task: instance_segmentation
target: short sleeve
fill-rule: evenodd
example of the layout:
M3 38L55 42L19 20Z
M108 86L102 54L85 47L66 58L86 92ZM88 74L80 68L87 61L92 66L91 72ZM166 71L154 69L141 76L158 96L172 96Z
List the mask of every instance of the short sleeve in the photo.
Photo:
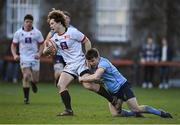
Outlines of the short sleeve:
M106 70L109 66L109 63L107 61L103 60L99 62L98 68L102 68Z
M40 31L36 32L38 33L37 40L39 44L40 42L40 44L44 42L44 39L41 32Z
M81 32L78 30L74 28L73 31L73 38L78 41L81 42L83 42L86 36Z
M11 41L15 44L18 44L19 42L19 33L17 32L16 31L13 37L13 41Z

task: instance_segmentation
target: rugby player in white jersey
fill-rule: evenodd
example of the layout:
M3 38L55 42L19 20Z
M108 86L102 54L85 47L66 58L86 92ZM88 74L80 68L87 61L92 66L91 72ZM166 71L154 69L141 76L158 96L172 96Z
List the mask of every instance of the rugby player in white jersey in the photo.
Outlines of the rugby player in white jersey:
M58 81L62 71L63 71L63 69L65 65L64 59L63 58L59 50L58 50L54 56L53 57L53 61L54 73L55 85L57 86ZM71 17L70 13L66 11L63 11L64 15L65 14L67 22L68 28L74 28L71 24L70 26ZM55 33L53 29L51 29L51 30L46 37L45 43L44 41L45 46L45 48L48 41L49 43L49 39L52 38ZM54 7L53 10L55 10Z
M22 83L23 83L24 101L25 104L29 104L29 91L30 85L31 83L33 93L34 92L35 94L38 90L36 85L39 80L39 75L40 61L40 57L42 53L43 49L43 43L44 39L40 31L34 27L33 26L33 16L29 14L27 14L24 18L24 20L23 27L18 30L15 32L11 46L11 51L13 56L16 61L20 60L20 63L21 71L23 75ZM16 53L17 47L19 44L19 55Z
M91 48L91 43L87 37L82 33L76 29L74 28L68 28L67 21L67 20L63 12L59 10L51 10L53 11L49 12L48 19L49 24L51 29L52 29L56 32L50 40L54 41L61 53L66 64L60 77L59 82L58 80L59 93L63 102L65 106L65 108L64 112L58 114L58 116L66 116L73 115L73 111L71 105L71 98L68 91L68 86L72 80L79 76L85 76L89 75L89 71L87 66L86 65L85 55L84 54L82 50L82 44L84 44L86 52L87 51ZM117 104L115 100L103 87L98 84L83 82L83 86L87 89L95 92L100 95L104 97L110 102L114 105ZM48 53L48 48L46 52L44 49L44 53Z

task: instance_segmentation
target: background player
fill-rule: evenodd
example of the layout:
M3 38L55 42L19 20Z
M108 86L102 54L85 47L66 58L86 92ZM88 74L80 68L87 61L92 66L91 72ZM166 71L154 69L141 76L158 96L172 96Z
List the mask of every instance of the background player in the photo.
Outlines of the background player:
M36 84L39 80L39 76L40 60L39 60L43 50L43 43L44 39L40 31L34 27L33 26L33 16L29 14L27 14L24 18L24 22L23 27L18 30L15 32L11 46L11 51L13 56L16 61L20 59L20 65L23 76L22 83L23 83L24 101L25 104L29 104L29 92L30 84L31 82L33 92L36 93L38 90ZM16 53L17 45L19 45L19 55ZM40 45L39 47L38 49L38 45Z
M125 115L128 116L136 115L137 116L142 116L141 113L148 113L158 115L164 118L172 118L171 114L161 110L156 109L152 107L143 105L139 106L135 96L129 85L126 78L120 73L114 65L110 62L106 58L100 57L98 50L94 48L92 48L87 52L86 57L88 63L91 68L96 69L94 74L87 76L85 76L79 77L79 81L82 82L93 82L98 80L102 80L103 83L106 88L112 95L117 97L121 103L119 103L120 105L119 109L116 108L110 104L109 105L110 110L113 116L117 116L126 113ZM123 101L125 101L132 112L125 112L125 110L122 114L121 110Z

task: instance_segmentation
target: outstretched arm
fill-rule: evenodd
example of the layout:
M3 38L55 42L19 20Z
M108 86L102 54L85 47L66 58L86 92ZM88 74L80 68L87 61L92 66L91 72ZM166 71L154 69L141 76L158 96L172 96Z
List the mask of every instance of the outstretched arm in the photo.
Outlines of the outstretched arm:
M83 42L85 47L85 49L86 53L90 48L91 50L91 42L86 36Z
M40 44L38 53L37 54L35 58L38 59L39 59L43 52L44 48L44 43Z
M87 76L79 77L79 81L82 82L89 82L98 81L102 78L101 77L105 70L102 68L98 68L94 74Z
M15 61L19 60L19 54L18 56L16 52L17 50L17 44L13 43L11 45L11 50L13 57Z

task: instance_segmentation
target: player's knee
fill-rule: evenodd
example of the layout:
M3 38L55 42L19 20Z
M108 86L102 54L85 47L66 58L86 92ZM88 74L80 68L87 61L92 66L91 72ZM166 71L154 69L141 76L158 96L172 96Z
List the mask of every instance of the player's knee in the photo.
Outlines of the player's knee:
M57 83L57 86L60 90L60 85L61 84Z
M67 89L67 86L63 85L65 84L58 83L57 86L59 89L59 91L63 91Z
M27 82L29 82L31 77L29 73L24 73L23 75L23 79Z

